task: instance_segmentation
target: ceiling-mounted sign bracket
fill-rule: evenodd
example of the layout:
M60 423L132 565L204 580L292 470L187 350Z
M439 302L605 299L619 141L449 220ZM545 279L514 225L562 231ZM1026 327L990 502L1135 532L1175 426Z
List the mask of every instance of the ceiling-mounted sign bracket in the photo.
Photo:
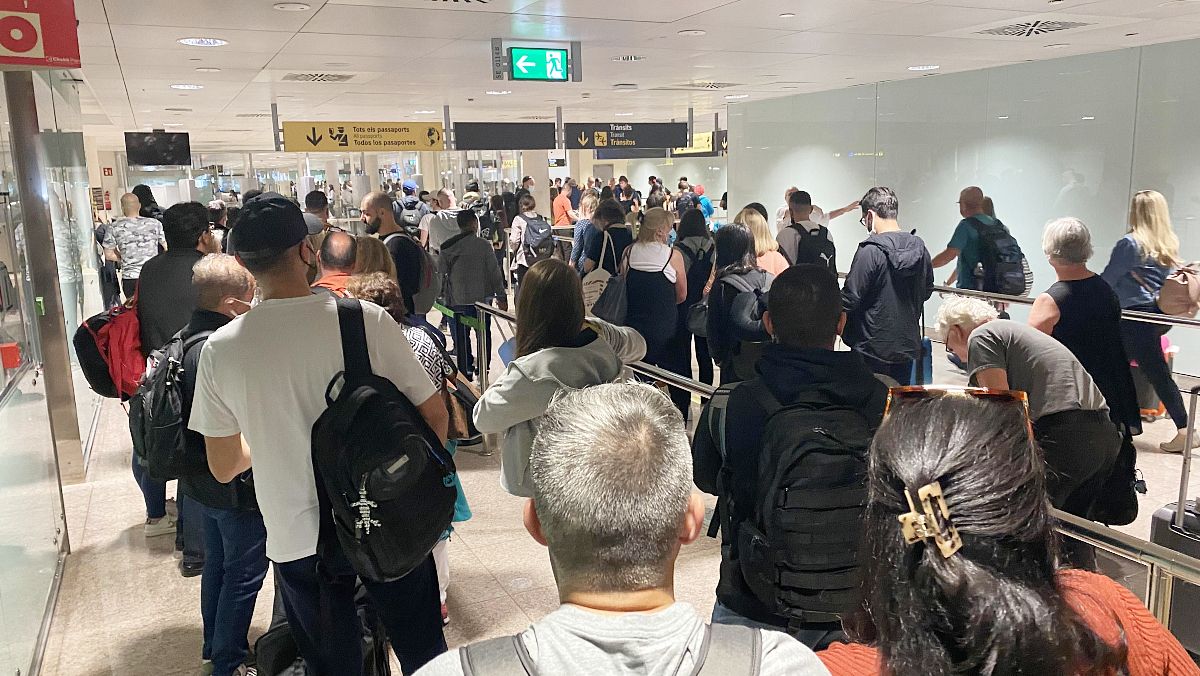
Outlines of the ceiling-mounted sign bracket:
M491 40L491 54L493 77L494 80L505 80L508 68L508 58L504 48L503 39L498 37Z

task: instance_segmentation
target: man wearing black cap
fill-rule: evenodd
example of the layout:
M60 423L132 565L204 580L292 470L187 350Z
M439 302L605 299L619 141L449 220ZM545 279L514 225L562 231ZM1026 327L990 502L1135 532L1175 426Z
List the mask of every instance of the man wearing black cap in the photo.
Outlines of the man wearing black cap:
M291 630L308 665L316 674L361 674L361 625L353 603L357 578L339 551L323 552L318 569L319 506L311 459L311 429L326 408L325 393L330 380L344 368L336 303L329 294L312 294L305 275L315 254L306 237L308 230L299 207L278 193L266 193L247 204L231 234L230 251L253 274L262 293L262 304L213 333L201 351L189 428L205 436L209 467L217 481L229 482L254 465L256 494L267 532L266 556L275 563ZM405 672L410 673L445 650L437 576L431 556L409 575L390 583L363 582L377 609ZM403 331L382 309L364 302L362 310L370 359L375 375L388 378L419 410L432 429L445 439L448 414L428 377L409 347Z

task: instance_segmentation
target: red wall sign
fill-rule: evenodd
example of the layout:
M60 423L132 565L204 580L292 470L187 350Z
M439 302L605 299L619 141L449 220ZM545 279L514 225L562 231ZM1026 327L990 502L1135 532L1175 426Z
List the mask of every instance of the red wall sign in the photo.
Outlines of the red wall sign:
M76 19L73 0L0 0L0 65L13 65L31 68L77 68L81 66Z

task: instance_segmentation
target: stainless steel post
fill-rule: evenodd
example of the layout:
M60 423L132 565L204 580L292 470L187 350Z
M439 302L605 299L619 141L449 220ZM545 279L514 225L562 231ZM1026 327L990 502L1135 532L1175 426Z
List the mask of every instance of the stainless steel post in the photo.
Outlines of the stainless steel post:
M11 132L10 138L16 179L21 203L25 237L26 255L35 297L35 306L40 308L36 321L38 328L48 410L55 450L59 481L77 482L83 480L85 469L71 369L67 330L63 307L53 229L44 180L46 165L39 141L40 131L32 71L6 71L3 75ZM65 533L65 518L61 526Z
M1190 389L1189 423L1185 437L1185 444L1183 452L1183 458L1179 491L1174 522L1175 527L1182 531L1185 527L1185 518L1187 514L1187 495L1193 452L1192 448L1194 440L1197 405L1197 399L1200 394L1200 386Z
M491 320L490 316L485 312L477 312L482 327L476 331L477 345L476 360L476 364L478 368L480 389L481 391L485 390L489 387L490 375L490 342L489 344L486 328Z

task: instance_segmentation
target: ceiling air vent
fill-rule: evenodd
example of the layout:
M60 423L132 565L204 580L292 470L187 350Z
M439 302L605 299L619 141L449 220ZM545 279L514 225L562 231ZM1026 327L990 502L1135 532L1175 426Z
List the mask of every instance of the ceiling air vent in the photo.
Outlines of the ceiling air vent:
M166 111L171 112L192 112L194 109L187 107L171 107L163 109Z
M676 84L655 88L656 91L708 91L725 89L740 86L739 84L735 83L704 81L695 81Z
M1030 21L1000 26L978 31L979 35L989 35L1005 37L1033 37L1093 25L1089 23L1075 21L1034 20Z
M637 90L639 86L635 83L617 83L612 86L613 90L628 91Z
M268 113L239 113L234 116L238 118L249 119L262 119L269 118L272 116Z
M356 76L352 74L324 73L290 73L285 75L281 79L282 81L297 82L340 83L347 82Z
M557 118L555 116L543 115L529 115L518 118L524 120L544 121L549 120L554 120Z

